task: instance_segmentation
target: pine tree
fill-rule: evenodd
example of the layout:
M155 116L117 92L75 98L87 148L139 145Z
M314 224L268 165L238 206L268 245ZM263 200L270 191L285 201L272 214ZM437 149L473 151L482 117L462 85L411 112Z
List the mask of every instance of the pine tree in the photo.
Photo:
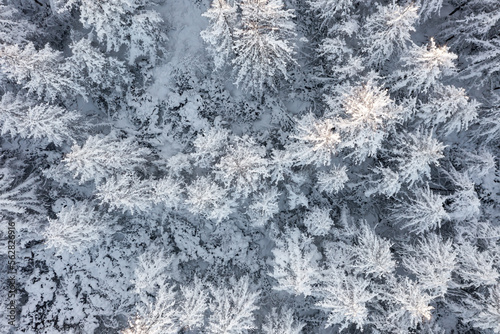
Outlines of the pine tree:
M30 93L34 93L46 100L50 101L54 101L59 98L65 99L69 99L79 95L85 98L86 94L85 90L70 77L64 67L62 52L53 50L48 44L41 50L36 50L33 43L28 43L22 50L18 45L10 46L4 46L0 48L0 67L5 73L7 78L18 84Z
M233 138L233 144L229 146L226 154L220 158L219 162L215 166L215 171L216 179L224 182L226 188L233 188L236 193L246 197L251 193L260 189L262 185L262 179L268 176L268 162L265 158L266 152L265 147L258 145L252 137L245 136L243 137L237 137Z
M416 233L421 234L427 231L440 227L443 220L448 219L448 215L444 208L444 204L445 198L431 191L428 185L424 188L420 188L416 190L414 198L410 198L406 201L400 200L392 209L392 218L402 225L403 228L407 228Z
M153 300L144 300L137 308L138 313L134 320L130 321L129 327L121 333L124 334L158 334L162 333L169 334L175 334L181 329L176 320L177 312L175 305L177 298L177 294L174 290L174 286L162 285L156 292Z
M311 0L307 2L312 10L318 12L317 17L322 20L322 26L328 26L335 22L335 18L338 16L346 16L351 13L353 9L358 2L358 0Z
M317 207L313 207L309 212L307 212L303 223L306 226L309 233L314 236L324 236L328 234L333 226L334 222L330 216L330 210Z
M396 195L400 191L401 187L401 182L400 178L399 173L394 171L389 168L380 167L376 167L372 169L373 175L379 175L382 177L376 181L371 180L367 182L370 186L365 192L365 196L369 197L376 193L385 195L386 197L390 197Z
M273 187L270 190L262 192L256 195L249 206L248 213L251 219L255 226L263 226L275 215L280 212L278 201L280 194L277 189Z
M449 175L456 187L456 192L450 195L448 200L450 203L448 207L449 215L450 219L457 222L478 219L481 215L481 202L475 189L475 185L467 173L460 173L456 171L452 171Z
M255 328L254 319L254 311L259 310L256 304L259 298L259 292L255 292L255 289L251 285L247 275L237 280L233 277L230 278L228 287L217 287L211 286L210 290L212 298L209 305L211 314L209 318L209 325L207 328L208 333L215 334L244 334Z
M461 239L457 248L457 260L456 273L462 278L461 285L466 287L469 286L475 287L495 285L500 277L500 273L494 266L496 256L488 250L481 251L469 241Z
M408 183L412 186L416 182L421 183L425 177L430 179L431 165L439 166L439 160L444 157L443 151L445 147L444 145L433 137L432 133L423 132L419 129L416 133L405 133L400 135L397 139L400 148L396 149L395 151L399 156L395 160L399 162L399 174L402 180Z
M358 329L362 331L364 326L369 323L369 319L367 303L373 300L376 294L370 291L370 285L369 281L355 278L354 276L347 276L341 277L340 275L337 277L330 278L326 286L321 289L321 294L325 298L320 302L315 305L328 313L328 318L326 322L325 327L340 325L340 331L346 328L351 324L355 324Z
M49 223L43 233L45 240L45 245L50 248L55 248L56 254L81 252L101 239L104 234L113 220L109 215L101 214L88 202L78 202L73 205L64 207L57 215L57 219L48 219Z
M456 261L457 253L454 249L451 240L444 241L435 234L430 234L427 238L420 240L416 246L408 245L405 250L406 255L403 259L403 266L417 277L419 284L433 296L438 297L443 297L451 285L452 273L456 266Z
M463 88L458 88L451 86L438 85L427 102L419 107L418 117L422 119L425 124L431 127L437 127L440 125L443 129L437 129L445 135L449 135L454 132L466 130L474 121L478 116L478 111L480 104L475 100L468 97Z
M395 284L392 289L391 294L391 299L399 306L393 310L389 316L391 318L398 322L398 328L414 328L419 324L429 321L432 316L431 312L435 308L429 304L433 301L433 297L423 291L422 286L406 278L405 279Z
M295 24L290 20L294 17L293 10L284 10L282 0L243 0L240 5L242 11L241 18L241 27L234 31L235 40L233 48L235 55L233 61L236 84L253 93L261 94L265 87L276 88L275 81L278 75L288 78L287 66L296 62L293 58L294 46L289 39L295 36Z
M155 65L164 51L163 44L166 39L166 35L163 33L161 24L164 22L159 13L153 10L143 10L131 17L130 32L129 65L133 65L135 61L143 57L148 59L150 65Z
M441 9L443 5L443 0L417 0L415 4L418 8L418 12L419 14L420 20L425 21L432 17L434 15L439 15Z
M335 130L335 124L333 120L328 118L321 119L317 119L312 113L308 113L297 121L294 137L299 141L295 144L291 144L289 148L299 165L311 164L322 165L329 165L333 154L337 153L337 147L340 142L340 136Z
M222 68L231 57L232 50L234 45L234 31L236 24L236 13L237 7L226 0L213 0L211 7L202 15L209 19L210 21L209 27L201 32L202 39L207 43L207 47L214 61L215 69L217 70Z
M311 239L303 234L296 228L289 231L281 238L276 240L276 248L272 250L274 257L273 272L268 274L278 281L278 285L273 288L277 290L282 290L292 294L308 296L312 294L312 286L319 282L318 261L321 257Z
M376 277L383 277L393 272L395 268L396 264L392 257L390 249L392 245L388 240L385 240L379 236L370 228L365 223L362 227L357 237L357 245L353 247L353 252L355 255L356 260L354 266L358 272L367 275L371 274Z
M205 314L208 306L207 302L208 298L208 293L204 288L203 283L195 276L194 282L190 285L180 287L182 299L181 305L179 306L178 319L180 325L183 329L190 330L204 326Z
M37 178L32 176L22 179L11 169L9 161L0 169L0 213L9 215L10 214L21 214L31 210L39 213L44 212L36 195L37 182Z
M93 46L90 39L82 38L70 45L72 55L66 59L66 68L76 82L85 87L90 96L102 96L102 90L105 90L107 94L113 95L123 91L126 85L130 84L132 80L131 76L124 63L113 57L105 54Z
M298 322L294 319L292 310L283 308L278 312L274 307L271 311L271 313L266 316L266 319L262 326L262 334L300 334L305 324Z
M63 161L69 170L75 173L74 177L79 178L81 183L93 180L98 183L111 176L120 173L131 172L138 166L146 162L145 157L150 154L150 150L140 146L135 142L133 138L120 139L113 133L106 136L90 136L83 146L74 145L71 152L67 154Z
M345 187L345 185L349 179L346 166L337 166L333 165L335 166L331 166L331 169L326 171L322 171L318 173L318 189L327 193L337 193Z
M130 24L130 15L136 10L138 6L136 2L132 0L118 1L120 0L107 0L103 1L93 0L80 0L79 8L80 10L80 20L85 28L93 28L96 38L100 42L105 43L107 52L114 51L118 51L123 44L128 45L128 35L129 29L126 24Z
M426 93L432 87L439 83L440 79L445 76L449 76L455 73L455 66L454 62L457 58L456 54L449 52L449 47L445 46L440 47L436 45L432 37L428 45L413 47L404 55L400 58L403 62L403 69L394 72L394 77L395 83L392 88L395 90L405 87L409 92Z
M363 28L364 32L362 36L362 40L366 46L363 51L369 56L368 60L369 64L381 64L390 58L393 54L402 50L406 50L408 42L410 41L410 33L415 31L414 25L418 18L418 7L413 4L409 4L405 8L393 3L387 6L377 5L377 12L368 17Z
M11 93L5 93L0 100L0 108L3 112L0 114L1 134L3 135L8 134L37 141L41 141L52 142L57 145L73 142L78 138L78 131L87 129L87 125L80 114L74 111L68 111L57 105L52 105L47 103L37 104L30 100L19 95L15 96Z
M154 204L154 196L152 184L149 180L142 180L136 175L129 173L127 173L117 177L110 177L106 178L106 181L98 184L96 189L97 191L96 196L101 202L109 205L109 211L116 209L120 209L124 212L128 211L132 214L139 212L140 213L145 213L150 212Z
M213 219L219 222L228 218L230 214L234 211L235 202L231 198L229 192L207 177L199 177L188 186L186 190L187 198L185 202L189 211L195 214L204 216L209 219Z
M396 106L389 96L387 91L378 86L372 79L369 79L365 85L352 87L348 93L344 94L342 101L342 108L346 117L339 118L335 123L335 131L339 131L341 140L339 144L339 148L349 148L354 150L350 155L358 162L362 162L368 157L374 157L381 148L383 141L388 135L396 124L401 118L401 112L400 108Z
M0 3L0 43L6 45L22 45L28 43L28 37L34 37L36 31L36 26L24 18L17 8L11 5L7 4L7 0Z

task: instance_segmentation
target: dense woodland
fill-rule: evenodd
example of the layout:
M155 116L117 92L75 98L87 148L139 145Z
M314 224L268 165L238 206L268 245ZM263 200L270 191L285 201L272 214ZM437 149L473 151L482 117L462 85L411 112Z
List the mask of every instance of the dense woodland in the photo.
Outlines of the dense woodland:
M0 272L8 271L7 226L16 225L16 325L8 325L6 302L0 309L0 333L242 334L411 333L440 334L500 333L500 179L497 160L500 149L500 1L493 0L0 0ZM0 301L8 300L7 275L0 275Z

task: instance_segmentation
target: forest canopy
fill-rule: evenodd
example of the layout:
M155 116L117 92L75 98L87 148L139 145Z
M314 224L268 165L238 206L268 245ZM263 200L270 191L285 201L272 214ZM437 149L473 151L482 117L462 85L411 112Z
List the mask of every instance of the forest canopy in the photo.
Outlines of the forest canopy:
M0 301L0 333L233 334L385 333L404 334L500 333L500 177L498 167L500 148L500 1L487 0L0 0Z

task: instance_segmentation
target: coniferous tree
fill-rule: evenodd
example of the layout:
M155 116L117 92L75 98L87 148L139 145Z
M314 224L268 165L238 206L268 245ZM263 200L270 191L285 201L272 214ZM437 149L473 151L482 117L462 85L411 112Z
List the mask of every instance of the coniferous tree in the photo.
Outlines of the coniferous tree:
M260 94L266 87L275 88L275 82L279 74L287 80L288 76L287 66L296 62L293 57L294 51L294 45L290 40L295 34L295 24L291 21L294 16L293 10L284 10L282 0L244 0L240 5L242 11L241 16L241 28L235 29L234 34L236 38L233 48L235 55L234 61L236 84L240 85L245 89Z

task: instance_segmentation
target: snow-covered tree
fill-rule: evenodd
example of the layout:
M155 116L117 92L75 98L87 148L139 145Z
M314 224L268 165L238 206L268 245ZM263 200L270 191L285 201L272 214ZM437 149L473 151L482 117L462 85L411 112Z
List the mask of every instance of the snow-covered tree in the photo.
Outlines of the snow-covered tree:
M159 334L163 333L168 334L176 334L181 328L176 320L177 316L177 309L174 307L178 296L173 287L165 284L158 289L155 294L154 299L150 300L146 300L137 307L137 315L130 323L128 328L123 331L122 334Z
M318 173L318 180L317 182L319 190L328 193L336 193L343 189L349 178L347 175L347 170L346 166L340 166L334 165L327 171L322 171Z
M227 218L230 214L234 212L235 201L231 197L228 190L220 186L215 182L206 177L199 177L188 186L186 190L187 198L185 202L188 210L194 214L202 215L209 219L213 219L219 222Z
M300 334L305 324L298 322L294 319L292 309L283 308L278 312L274 307L271 311L271 313L266 316L266 319L262 326L262 333L267 334Z
M128 30L127 23L130 24L130 14L136 11L138 2L131 0L120 1L118 0L107 0L103 1L93 0L80 0L80 20L85 28L93 28L96 37L99 42L105 42L107 51L118 51L123 44L128 44Z
M430 320L432 316L432 311L434 308L430 304L434 298L422 290L422 286L414 282L407 278L394 284L391 293L391 299L399 306L393 310L389 316L391 318L398 322L398 328L415 328L417 325Z
M466 286L471 286L476 287L492 285L496 284L500 277L500 271L494 267L496 256L489 251L490 250L481 251L475 246L468 241L464 240L461 240L457 248L457 259L456 272L462 279L461 285Z
M207 44L208 49L214 61L215 69L217 70L222 68L230 58L234 42L233 32L236 24L236 15L237 7L226 0L213 0L211 7L203 15L210 20L209 26L201 32L201 37Z
M411 92L421 93L426 93L431 87L436 85L442 77L449 76L455 73L455 65L453 61L457 59L457 55L449 51L449 47L445 46L440 47L436 45L432 37L430 43L426 45L412 47L406 54L401 57L403 64L403 69L394 72L395 84L391 87L395 90L405 87Z
M500 284L497 283L496 285L488 289L488 298L482 304L482 309L477 316L473 323L475 327L486 330L493 330L494 333L500 333Z
M396 152L399 156L395 159L399 164L398 168L401 179L412 186L415 182L420 183L426 178L430 178L431 169L431 165L439 166L439 160L444 157L443 151L446 146L434 138L432 132L426 132L419 129L414 133L404 133L397 138L400 148L396 149Z
M449 202L451 202L448 207L449 215L450 219L454 221L462 221L471 220L475 218L479 218L481 214L481 202L475 190L475 185L467 173L460 173L456 171L451 171L450 176L456 188L456 192L449 196Z
M294 16L293 10L284 10L282 0L245 0L240 3L241 11L241 28L237 28L234 32L235 40L233 48L235 55L233 61L236 84L241 86L245 89L258 94L262 93L265 87L276 88L275 81L278 75L288 78L287 66L296 62L293 58L294 46L289 39L295 36L295 24L291 21Z
M483 178L490 173L495 171L496 165L496 158L489 150L484 149L477 151L463 151L463 156L462 160L466 165L468 174L475 183L480 183Z
M166 35L163 33L161 24L164 22L159 13L153 10L144 10L139 12L131 18L130 33L129 64L130 66L139 58L144 57L149 60L149 64L155 65L160 57L161 53L164 52L163 44L166 39Z
M418 18L418 7L414 4L410 4L404 7L398 5L393 2L386 6L377 4L377 12L368 17L363 27L364 30L362 38L365 45L364 51L368 56L368 62L371 64L380 64L390 58L395 52L399 52L406 49L409 41L411 32L415 31L414 26Z
M315 305L328 313L328 318L325 327L329 327L335 325L340 325L340 330L344 329L351 324L355 324L358 329L362 331L364 326L369 323L369 313L367 305L376 295L375 293L370 291L370 284L368 280L359 279L353 276L346 276L340 274L330 279L326 286L321 289L321 294L325 298Z
M433 296L438 296L443 297L451 285L452 273L456 266L456 259L457 253L453 248L451 240L444 241L435 234L429 234L425 239L421 240L415 245L408 245L405 249L406 255L403 259L403 266L417 277L418 283Z
M179 182L168 177L156 180L150 179L140 179L137 175L130 173L126 173L122 175L107 178L105 182L97 184L97 197L101 202L109 205L109 210L116 209L120 209L124 212L129 211L133 214L136 212L145 213L149 212L154 206L161 205L165 208L177 208L181 205L183 192Z
M351 13L353 9L358 2L358 0L311 0L307 2L313 11L317 12L318 18L322 20L322 25L327 26L335 22L335 18L338 16L346 16Z
M154 295L157 289L163 286L166 279L167 279L172 267L172 263L174 262L174 257L166 254L165 250L161 248L161 245L155 244L151 244L144 252L138 256L136 266L134 272L134 278L131 280L134 285L135 292L139 295L139 299L147 299L149 295Z
M200 328L204 325L205 315L208 306L207 302L208 298L208 293L204 288L203 282L199 279L195 277L193 283L189 285L180 286L181 296L181 303L178 309L178 321L181 327L188 330L192 330L196 328Z
M106 231L110 229L109 224L114 221L109 215L98 213L90 202L77 202L73 205L65 206L57 215L57 219L48 219L49 223L43 233L45 240L45 245L50 248L55 248L56 253L60 254L68 252L71 253L79 252L92 245L102 238Z
M449 135L452 133L467 129L472 122L477 118L480 104L474 99L470 100L463 88L458 88L451 86L438 85L435 90L427 102L419 107L419 113L416 115L423 120L428 126L435 127L442 124L442 131L444 135Z
M301 233L296 227L288 231L283 237L276 240L276 246L272 251L274 256L273 267L273 272L268 274L277 280L279 284L273 288L294 294L307 296L312 294L312 286L320 281L318 263L321 256L310 238Z
M48 44L42 49L36 50L34 44L30 42L21 49L18 45L8 46L2 46L0 49L0 71L5 73L6 77L18 84L30 93L34 93L46 100L53 101L59 98L68 99L79 95L85 97L87 96L84 88L74 81L64 67L62 52L53 50Z
M74 177L79 178L81 183L94 180L98 183L111 176L120 173L131 172L138 166L146 162L145 157L150 154L150 150L141 146L131 137L121 140L114 133L106 136L90 136L82 146L74 145L71 152L67 154L63 161L71 172L75 173Z
M106 45L107 52L113 51L118 52L121 46L126 45L129 50L129 64L133 64L138 57L144 57L148 58L150 63L154 65L158 58L158 52L161 52L163 48L162 44L166 37L162 30L161 24L163 20L157 12L153 10L145 10L146 1L141 0L137 1L131 0L117 1L119 0L107 0L103 1L91 0L80 0L80 20L85 28L93 28L97 41Z
M196 138L193 141L193 145L196 151L191 154L196 159L196 163L202 167L210 167L214 160L224 153L224 150L228 143L229 131L225 129L216 127L211 127L211 128L198 134Z
M349 148L353 149L352 155L356 161L361 162L367 158L376 156L377 152L381 147L384 140L401 117L401 112L400 108L396 106L389 96L387 91L369 79L364 85L352 87L342 98L342 108L346 117L339 118L335 123L335 128L340 134L341 139L339 146L342 148Z
M377 193L382 194L388 197L394 196L400 191L401 187L401 182L400 178L399 173L394 171L389 168L379 167L375 167L372 171L375 175L379 175L382 177L377 180L368 182L371 186L365 192L365 196L369 197L370 196Z
M42 212L39 201L35 192L37 185L37 179L34 177L29 177L19 182L19 175L16 175L6 163L0 170L0 213L5 214L19 214L24 213L28 210L32 210L36 212Z
M158 204L162 204L166 208L172 208L177 209L181 205L183 198L182 199L183 189L182 184L176 179L172 177L167 176L156 180L151 180L152 190L152 199L153 203Z
M210 291L212 298L209 304L211 314L209 318L209 324L206 330L212 334L246 334L251 330L256 328L255 324L254 311L258 310L257 303L259 299L259 293L252 287L248 275L237 280L233 277L230 278L228 286L224 287L217 287L211 286Z
M418 12L420 20L425 21L432 17L434 15L439 15L441 9L443 5L443 0L418 0L414 3L418 8Z
M246 196L257 190L262 186L261 182L263 178L268 176L268 162L265 158L266 152L265 147L258 145L252 137L245 136L243 137L237 137L233 139L234 143L230 145L226 154L220 158L219 163L215 165L215 170L216 178L224 183L227 188L231 187L239 194Z
M421 234L427 231L440 227L443 220L448 219L448 215L444 208L444 204L445 198L433 192L428 185L426 187L417 189L415 193L415 197L404 200L399 200L392 210L392 218L398 222L403 228L407 228L416 233Z
M344 82L345 79L355 81L361 74L365 68L363 58L358 55L355 55L354 49L347 45L346 39L352 36L358 25L354 25L356 26L346 32L348 36L345 38L341 37L325 38L319 49L320 55L324 56L328 62L327 67L331 72L333 77L337 78L338 82Z
M16 96L10 93L6 93L0 100L0 108L3 112L0 114L1 134L3 135L8 134L37 141L41 141L52 142L57 145L74 142L77 137L78 130L84 130L86 126L85 122L80 114L74 111L69 111L57 105L51 105L47 103L36 104L26 97Z
M468 57L471 63L464 75L464 79L475 78L479 84L488 84L488 79L495 82L497 77L500 72L500 38L497 37L490 40L486 40L474 39L473 42L475 46L481 50L481 53ZM499 18L500 14L497 14Z
M333 227L334 223L330 216L330 210L318 207L313 207L310 212L307 212L303 223L306 226L309 233L314 236L322 236L327 235L332 227Z
M317 165L329 165L331 162L332 154L335 154L340 141L340 136L335 130L335 124L333 120L328 118L318 119L310 112L297 121L295 133L294 137L299 141L296 145L292 145L290 149L295 157L299 164L309 164L313 163Z
M129 211L133 214L137 212L145 213L151 210L154 204L153 197L153 191L151 183L149 180L141 180L136 174L127 173L117 177L108 177L105 182L99 183L97 187L97 197L101 202L109 205L109 210L120 209L124 212Z
M22 45L27 43L29 37L34 37L36 30L36 26L28 21L27 18L23 17L20 11L6 1L2 1L0 4L0 43L8 45Z
M276 214L280 212L278 201L280 194L277 189L273 187L269 190L256 195L249 206L248 213L251 219L255 226L263 226Z
M82 38L70 45L72 55L66 59L66 66L76 82L85 87L90 95L102 93L103 88L110 94L115 90L120 93L125 87L123 87L131 82L131 76L123 62L111 56L106 55L92 45L91 40L86 38Z
M369 227L365 223L361 229L357 237L357 244L352 248L356 258L355 267L357 272L367 275L371 274L376 277L388 275L395 269L396 264L392 257L391 251L390 249L392 245L388 240L385 240L379 236Z

